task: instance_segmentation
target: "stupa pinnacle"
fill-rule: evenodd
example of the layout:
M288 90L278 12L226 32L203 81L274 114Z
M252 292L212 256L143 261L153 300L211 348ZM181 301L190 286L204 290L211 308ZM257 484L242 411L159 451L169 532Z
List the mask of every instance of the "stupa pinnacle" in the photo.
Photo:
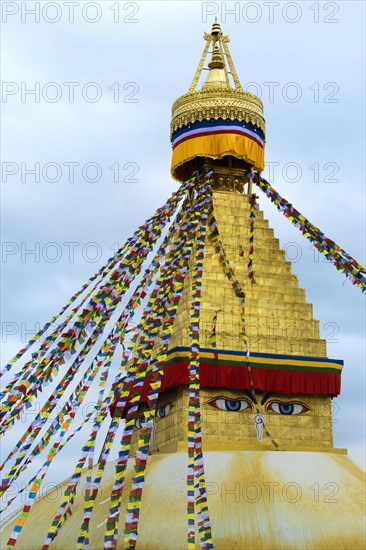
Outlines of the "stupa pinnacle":
M202 167L206 159L210 159L213 167L218 165L216 161L220 159L219 165L244 168L250 167L261 172L264 167L265 126L262 101L256 96L242 89L228 47L229 37L222 34L219 23L215 21L210 34L204 33L206 44L204 49L189 91L174 102L172 109L171 136L173 151L171 171L174 178L183 181L191 175L193 170ZM208 75L200 90L197 87L211 46L211 60L208 64Z

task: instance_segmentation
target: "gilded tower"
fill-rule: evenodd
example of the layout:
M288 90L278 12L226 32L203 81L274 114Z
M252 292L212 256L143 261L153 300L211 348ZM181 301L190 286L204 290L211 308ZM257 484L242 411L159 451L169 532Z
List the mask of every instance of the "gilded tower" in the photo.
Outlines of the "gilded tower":
M327 358L325 341L320 338L319 322L313 318L313 311L276 238L259 208L253 190L251 175L264 169L265 127L262 102L258 97L242 89L228 47L229 37L222 34L220 26L216 20L210 34L204 33L206 45L188 93L177 99L173 105L171 126L172 156L171 174L179 182L188 179L194 170L212 171L214 215L217 234L215 239L209 227L205 248L200 315L202 430L205 450L261 449L304 450L333 450L331 409L331 398L339 394L342 361ZM153 452L172 452L185 449L186 443L190 308L192 280L190 268L188 273L169 345L169 360L165 370L158 418L155 426ZM257 423L253 420L256 414L262 415L266 428L258 439ZM201 88L197 89L207 56L211 57L207 65L208 72ZM250 226L253 201L255 208L255 230ZM255 246L250 246L251 229L255 236Z

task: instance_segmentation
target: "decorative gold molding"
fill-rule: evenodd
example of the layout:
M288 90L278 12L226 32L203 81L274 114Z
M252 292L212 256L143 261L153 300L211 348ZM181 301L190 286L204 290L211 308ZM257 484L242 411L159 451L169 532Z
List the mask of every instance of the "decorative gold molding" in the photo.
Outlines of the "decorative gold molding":
M217 120L220 118L232 120L237 119L243 122L249 122L255 125L265 132L265 121L263 115L263 105L261 100L256 96L250 92L238 91L232 89L224 90L218 87L216 90L212 88L183 95L174 102L172 109L171 136L178 129L185 125L199 121L212 119Z

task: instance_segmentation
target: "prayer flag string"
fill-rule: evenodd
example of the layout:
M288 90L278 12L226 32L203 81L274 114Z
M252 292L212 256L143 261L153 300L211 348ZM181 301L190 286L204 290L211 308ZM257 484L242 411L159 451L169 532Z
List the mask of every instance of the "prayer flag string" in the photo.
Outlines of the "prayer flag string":
M366 289L366 269L360 264L345 251L329 238L307 219L284 198L263 178L258 174L252 172L248 174L269 199L275 204L277 208L294 226L298 228L301 232L317 249L329 261L348 278L352 281L352 284L358 286L364 293Z
M135 312L137 302L144 298L150 286L164 256L170 237L170 232L173 231L175 226L179 225L181 218L181 213L178 213L177 217L163 243L159 249L149 268L147 269L143 278L127 305L120 319L117 323L117 327L121 344L122 343L128 322ZM88 450L93 449L94 442L100 427L101 417L96 419L89 441L83 449L83 454L75 470L72 481L64 496L64 500L58 513L55 518L44 544L44 549L48 548L49 544L57 534L61 524L67 517L65 510L69 509L73 502L77 485L80 479L82 464L85 464ZM118 422L113 417L104 445L99 463L97 475L92 486L92 491L88 496L88 505L85 510L83 524L79 538L79 546L83 545L87 538L88 528L90 516L109 452L111 448L111 442L118 427ZM125 377L122 377L119 381L117 378L112 387L112 392L108 398L112 398L114 392L123 381Z
M255 218L255 213L258 208L258 205L256 201L258 197L254 193L249 196L250 212L250 226L249 249L248 273L248 276L252 284L256 284L254 273L254 268L253 264L254 258L254 240Z
M192 278L192 293L190 313L190 341L191 345L189 371L188 432L187 440L188 444L187 493L187 515L188 527L187 536L188 550L193 550L195 546L195 523L196 515L201 549L213 549L210 519L208 510L202 446L200 402L200 379L199 375L200 357L200 311L202 288L202 282L205 242L208 216L212 213L212 201L211 182L207 181L209 186L204 207L201 213L200 224L197 231L196 244L196 253Z
M105 548L115 548L118 532L119 513L124 482L124 478L131 442L133 428L140 399L140 388L144 383L144 379L152 372L151 391L148 395L148 401L151 411L155 409L161 382L162 372L159 367L164 363L177 307L181 295L189 258L194 241L194 235L192 228L191 215L198 209L194 203L188 208L187 218L180 228L179 245L175 244L172 249L169 256L170 271L163 274L159 285L165 282L159 297L159 286L155 288L148 309L142 317L146 320L142 335L139 341L140 363L138 373L135 377L135 384L130 393L126 391L118 406L125 407L127 397L129 396L131 405L127 413L126 422L131 418L131 424L126 431L127 425L121 442L122 446L116 469L115 485L112 489L111 498L111 505L107 522L107 530L105 538ZM141 473L146 465L144 461L145 446L149 446L150 428L148 427L144 439L138 466L141 470L138 474L138 486L133 491L127 511L125 527L126 544L133 548L137 535L139 515L138 510L139 506L138 502L141 497L143 485ZM150 355L162 322L161 338L162 348L158 353L156 363L151 366ZM174 285L171 293L165 285L168 279ZM168 318L162 323L164 309ZM161 311L162 304L165 308ZM179 250L184 251L180 255ZM132 507L134 511L131 517Z
M163 370L166 360L170 338L172 333L174 320L182 292L188 262L194 242L195 234L191 232L191 220L189 218L183 230L184 241L173 249L173 255L180 257L179 263L168 275L170 280L169 287L165 290L165 294L168 298L165 305L164 314L164 320L161 327L159 337L159 346L156 361L152 366L149 378L149 389L147 398L148 410L143 413L146 420L140 434L136 456L135 475L132 481L133 485L129 497L129 502L127 506L125 524L125 536L126 548L134 548L137 540L141 500L142 493L145 481L145 473L154 421L155 411L161 385ZM114 548L117 540L117 529L110 540L108 533L105 539L105 549ZM179 273L180 277L176 279L173 273ZM198 208L195 215L197 217Z
M44 383L52 380L52 374L57 375L59 366L76 353L76 342L83 344L90 332L94 340L88 340L86 347L82 352L84 356L92 346L116 308L132 281L137 275L145 258L152 248L163 229L172 216L179 201L177 199L174 204L163 210L155 226L145 226L145 231L140 243L129 251L124 258L124 264L112 272L109 281L102 286L90 301L87 307L83 309L74 325L65 333L52 351L36 366L35 372L29 372L29 377L25 376L18 385L13 386L7 393L1 416L2 422L2 433L11 426L26 404L30 405L33 399ZM189 190L187 185L184 190Z
M59 312L53 316L51 320L45 324L41 330L29 340L27 344L8 362L0 373L0 377L10 370L15 363L25 354L32 345L42 337L49 328L69 307L86 289L91 283L99 278L103 278L115 264L117 259L122 259L125 252L141 239L141 235L145 233L147 228L156 222L166 209L175 208L186 193L191 181L184 182L178 190L172 194L172 197L168 200L164 206L159 208L152 217L147 220L144 225L140 226L133 236L127 239L123 246L117 251L115 256L108 259L107 263L82 286L80 290L76 292Z

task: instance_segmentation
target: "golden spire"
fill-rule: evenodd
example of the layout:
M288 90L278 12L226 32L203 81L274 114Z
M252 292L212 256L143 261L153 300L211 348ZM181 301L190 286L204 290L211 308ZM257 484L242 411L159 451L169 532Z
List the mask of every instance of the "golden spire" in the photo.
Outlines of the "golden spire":
M233 63L227 44L230 40L228 36L223 35L219 22L215 19L212 28L211 33L204 33L204 37L206 44L194 77L188 93L191 93L195 91L204 67L210 45L212 45L212 57L211 61L208 65L209 73L203 88L209 83L209 87L212 87L212 83L216 83L220 87L224 87L232 89L229 79L229 70L230 70L236 90L242 90L242 88Z
M211 42L213 46L211 62L208 64L209 72L206 81L202 87L202 89L222 87L220 88L231 88L230 84L220 41L222 34L221 28L216 18L213 24L211 34Z

